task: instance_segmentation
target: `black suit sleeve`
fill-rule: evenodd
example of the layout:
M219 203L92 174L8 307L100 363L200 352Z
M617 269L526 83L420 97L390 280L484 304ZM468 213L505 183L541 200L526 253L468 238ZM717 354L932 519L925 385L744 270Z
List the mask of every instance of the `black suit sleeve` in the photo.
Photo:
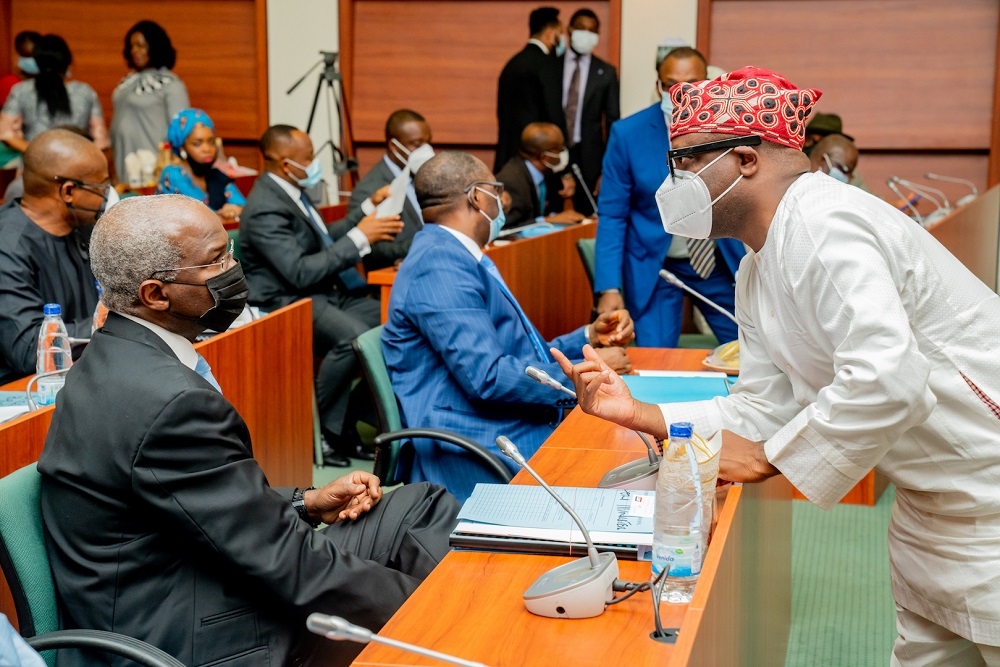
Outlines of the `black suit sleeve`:
M330 610L367 627L381 627L395 609L384 598L405 599L420 583L415 578L341 551L331 539L302 521L287 500L271 489L240 435L246 431L238 415L219 393L209 389L190 389L180 393L158 414L140 445L132 469L132 488L140 507L149 512L149 520L178 535L178 539L190 542L207 559L220 559L281 601L300 610Z
M349 228L344 220L329 227L331 238L336 239L333 245L321 248L315 252L309 252L303 247L291 225L302 223L292 219L293 213L284 213L273 210L267 210L254 215L251 224L245 224L241 229L241 234L246 233L254 247L283 279L300 291L333 278L341 271L357 264L361 257L353 241L345 236Z
M611 80L606 96L604 113L606 125L605 130L605 142L610 133L611 125L615 122L620 119L620 83L615 69L609 65L610 70Z

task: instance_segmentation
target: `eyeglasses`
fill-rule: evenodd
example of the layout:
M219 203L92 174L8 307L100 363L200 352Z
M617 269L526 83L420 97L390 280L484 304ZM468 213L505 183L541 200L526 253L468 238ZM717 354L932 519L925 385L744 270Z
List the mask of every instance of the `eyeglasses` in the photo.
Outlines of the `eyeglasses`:
M823 153L823 157L831 171L835 168L838 169L850 178L852 176L853 170L848 168L845 164L831 157L827 153Z
M678 149L671 149L667 151L667 160L671 176L678 167L676 161L702 154L742 146L756 146L762 143L761 137L757 135L748 135L706 143Z
M175 272L183 270L206 268L214 266L219 266L222 272L226 271L235 261L234 254L234 239L230 239L227 251L221 261L202 265L179 267L158 270L154 271L150 274L149 279L153 279L156 274L166 272ZM176 281L163 281L166 282L178 282Z
M496 191L495 195L501 195L504 190L504 184L500 182L482 180L478 180L472 182L463 189L463 193L470 194L475 187L486 185L493 187Z
M106 199L108 190L111 186L110 178L107 182L99 183L92 183L78 179L69 177L55 176L52 180L58 182L69 182L81 189Z

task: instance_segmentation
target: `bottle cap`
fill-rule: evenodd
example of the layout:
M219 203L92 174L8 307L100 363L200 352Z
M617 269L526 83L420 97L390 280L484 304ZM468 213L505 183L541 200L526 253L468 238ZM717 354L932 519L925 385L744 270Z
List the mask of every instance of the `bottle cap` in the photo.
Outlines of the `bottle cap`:
M677 423L672 423L669 428L669 436L672 438L690 438L693 433L693 424L689 422L679 422Z
M43 308L43 315L45 316L54 315L61 316L61 308L59 304L51 303L49 304L45 304Z

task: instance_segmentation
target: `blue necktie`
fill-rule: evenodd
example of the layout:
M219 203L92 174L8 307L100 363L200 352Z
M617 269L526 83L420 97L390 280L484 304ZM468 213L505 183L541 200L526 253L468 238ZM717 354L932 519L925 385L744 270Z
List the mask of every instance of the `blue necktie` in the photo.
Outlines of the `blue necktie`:
M301 201L309 218L319 231L324 247L332 246L333 242L325 226L313 213L313 208L309 199L305 191L301 191ZM352 291L365 288L369 285L354 266L340 271L338 275L348 291Z
M544 179L539 183L538 190L540 205L539 209L540 215L544 216L547 209L547 187Z
M222 393L221 387L211 372L211 368L205 358L199 354L194 371L197 373L213 386L220 393Z
M482 264L490 275L497 283L505 296L514 307L540 359L544 363L551 363L552 360L548 352L546 344L525 314L516 300L509 290L497 268L490 258L484 255L481 261Z

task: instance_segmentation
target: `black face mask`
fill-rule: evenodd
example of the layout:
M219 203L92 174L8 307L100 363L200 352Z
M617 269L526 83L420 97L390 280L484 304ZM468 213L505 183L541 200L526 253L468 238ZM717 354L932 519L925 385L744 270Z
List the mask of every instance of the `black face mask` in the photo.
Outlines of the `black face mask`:
M207 176L214 168L214 163L207 163L197 162L189 158L187 161L190 169L194 175L201 177Z
M239 316L245 308L248 296L248 285L240 263L236 262L232 267L202 283L191 283L179 281L165 280L163 282L207 287L216 304L196 318L173 314L179 317L193 320L207 329L218 332L225 332Z

